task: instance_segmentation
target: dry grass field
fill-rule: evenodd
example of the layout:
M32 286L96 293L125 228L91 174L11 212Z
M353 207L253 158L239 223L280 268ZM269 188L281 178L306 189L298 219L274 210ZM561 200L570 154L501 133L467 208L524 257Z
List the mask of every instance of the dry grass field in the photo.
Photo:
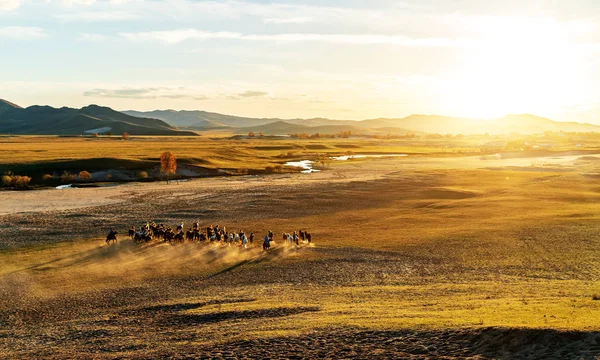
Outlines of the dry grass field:
M214 168L262 168L290 150L298 159L311 152L407 153L408 157L338 161L321 173L204 178L177 184L155 183L130 183L109 188L0 192L0 313L0 358L349 358L529 358L592 359L600 357L600 158L586 153L555 154L549 157L481 160L475 144L440 145L348 139L297 141L182 140L176 143L154 139L134 141L107 140L101 150L84 150L87 139L63 139L43 144L30 138L1 140L0 151L10 153L13 164L81 158L155 158L164 149ZM173 224L184 220L188 225L199 218L201 226L219 224L233 230L255 231L259 240L250 249L193 243L172 246L161 242L138 245L122 235L130 226L152 221ZM279 234L305 228L313 234L313 243L286 247ZM273 250L263 253L259 241L269 228L276 233ZM103 239L109 227L115 227L121 234L117 245L105 245Z

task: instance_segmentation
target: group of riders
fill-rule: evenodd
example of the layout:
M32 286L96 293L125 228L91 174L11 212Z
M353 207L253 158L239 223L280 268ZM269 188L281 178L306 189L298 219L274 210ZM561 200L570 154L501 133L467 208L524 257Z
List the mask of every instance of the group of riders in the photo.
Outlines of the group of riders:
M217 242L225 244L229 246L240 246L247 248L253 244L255 239L254 231L247 235L242 230L235 232L228 232L225 227L221 227L218 225L207 227L205 232L200 229L199 222L195 222L192 227L186 231L184 227L184 222L182 221L175 227L174 231L172 227L166 225L147 222L146 224L138 228L131 226L128 232L129 237L137 243L148 242L157 239L171 244L182 243L186 241L210 242L211 243ZM312 243L312 235L303 229L292 233L282 233L283 243L299 245L301 240L304 243ZM275 234L269 229L263 240L263 250L269 250ZM106 238L106 242L117 241L117 232L111 228Z

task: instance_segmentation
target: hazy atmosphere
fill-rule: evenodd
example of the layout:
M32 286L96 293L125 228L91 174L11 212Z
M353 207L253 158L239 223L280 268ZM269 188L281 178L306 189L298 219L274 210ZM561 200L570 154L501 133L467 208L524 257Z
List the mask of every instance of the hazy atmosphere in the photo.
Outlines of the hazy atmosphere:
M556 120L600 123L600 49L599 6L595 0L559 1L337 1L296 1L90 0L0 0L0 79L1 96L22 106L41 104L76 107L97 103L120 110L197 109L253 117L360 119L383 117L403 117L414 113L483 118L492 118L514 113L530 113Z
M431 359L600 360L600 1L363 0L241 1L159 0L0 0L0 359Z

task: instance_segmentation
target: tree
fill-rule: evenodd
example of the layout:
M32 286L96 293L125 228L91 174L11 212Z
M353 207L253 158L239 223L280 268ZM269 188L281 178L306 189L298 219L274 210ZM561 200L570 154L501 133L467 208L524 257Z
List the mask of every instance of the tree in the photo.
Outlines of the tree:
M122 134L122 138L125 140L129 140L131 137L129 133L127 132L123 132Z
M160 158L161 168L161 173L165 176L167 183L170 176L174 175L176 173L177 165L177 160L175 155L168 151L161 154Z
M248 133L248 137L252 138L255 137L255 133L251 131Z
M2 183L4 186L8 186L10 185L12 181L12 177L8 175L3 175L2 178Z
M64 171L62 176L61 177L61 181L64 183L69 182L74 180L75 176L69 172L68 171Z
M31 178L27 176L13 176L12 179L12 185L16 188L22 188L27 187L29 183L31 180Z
M138 177L144 179L148 177L148 173L145 171L141 171L138 173Z
M49 174L46 174L41 178L45 181L47 181L53 178L53 176Z
M90 173L86 171L81 171L79 174L79 178L83 181L87 181L91 180L92 177Z

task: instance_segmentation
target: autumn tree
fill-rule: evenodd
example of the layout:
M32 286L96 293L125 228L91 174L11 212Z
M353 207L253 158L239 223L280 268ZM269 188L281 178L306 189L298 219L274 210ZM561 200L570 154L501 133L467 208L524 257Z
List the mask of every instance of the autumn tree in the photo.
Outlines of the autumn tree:
M131 137L129 133L127 132L123 132L122 135L122 139L127 140L129 140Z
M138 173L138 177L144 179L148 177L148 173L145 171L141 171Z
M4 186L8 186L10 185L12 181L12 177L9 175L3 175L2 178L2 183Z
M66 183L74 180L76 176L67 171L64 171L62 175L61 176L61 181L64 183Z
M248 133L248 137L252 138L255 137L255 133L251 131Z
M167 183L170 176L174 175L176 173L177 165L177 160L175 155L170 152L163 152L160 157L161 168L161 172L166 179Z
M87 181L91 180L92 177L90 173L89 172L84 170L84 171L79 172L79 178L83 181Z

